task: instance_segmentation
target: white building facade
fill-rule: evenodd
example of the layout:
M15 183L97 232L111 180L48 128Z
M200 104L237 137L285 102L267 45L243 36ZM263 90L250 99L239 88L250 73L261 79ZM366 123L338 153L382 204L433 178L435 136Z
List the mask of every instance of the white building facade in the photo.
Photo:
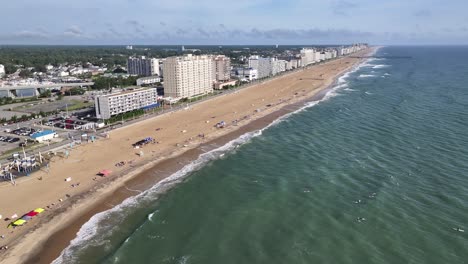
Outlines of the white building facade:
M150 76L148 77L143 77L139 78L136 80L136 84L137 86L153 84L159 83L161 82L161 78L157 76Z
M164 93L166 97L179 98L189 98L200 95L208 94L213 92L213 86L215 79L213 67L214 67L212 56L205 55L195 56L190 54L182 57L171 57L166 59L163 64L164 80Z
M122 113L128 112L134 110L148 108L156 106L158 103L158 96L156 88L146 88L106 95L97 96L95 99L95 103L96 115L97 118L108 119L112 116Z
M5 74L5 70L4 65L0 64L0 78L2 78Z
M255 56L251 56L248 61L248 63L249 67L257 70L258 77L259 79L271 76L272 75L273 67L273 63L274 59L272 58L264 58L257 55Z
M272 60L272 73L271 73L273 76L285 71L286 71L286 61L284 60L279 60L276 59Z
M302 65L304 67L316 62L315 54L316 54L315 50L310 48L305 48L301 49L300 53Z

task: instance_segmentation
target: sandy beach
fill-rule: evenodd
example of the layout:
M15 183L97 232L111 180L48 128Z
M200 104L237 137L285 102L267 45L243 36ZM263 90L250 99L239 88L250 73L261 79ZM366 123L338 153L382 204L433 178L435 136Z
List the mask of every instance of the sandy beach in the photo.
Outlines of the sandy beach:
M305 101L316 99L320 92L333 84L337 77L362 61L362 59L346 57L287 74L244 89L189 106L185 109L148 119L110 132L109 138L74 147L68 158L56 158L51 162L49 172L45 169L35 173L31 176L18 179L16 186L6 183L0 184L0 213L4 218L16 214L20 216L38 207L46 208L46 212L34 218L24 226L13 229L6 227L11 222L3 221L0 227L0 235L6 235L0 242L0 246L9 245L9 250L0 251L1 263L49 263L56 258L75 236L80 227L94 214L111 208L128 197L135 195L174 173L206 151L221 146L245 133L263 128L278 118L301 107ZM157 142L146 145L141 149L133 149L132 144L146 137L153 137ZM103 169L113 170L111 175L105 178L95 175ZM215 123L225 120L226 128L216 128ZM374 49L368 49L354 55L368 55ZM66 177L71 177L71 181L65 182ZM124 166L115 166L121 161Z

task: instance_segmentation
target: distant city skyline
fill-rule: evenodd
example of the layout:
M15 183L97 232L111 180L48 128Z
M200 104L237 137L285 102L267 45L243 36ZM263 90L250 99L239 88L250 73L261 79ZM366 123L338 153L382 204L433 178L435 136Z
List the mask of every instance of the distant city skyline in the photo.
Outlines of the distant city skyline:
M83 0L74 2L51 0L34 1L33 0L2 2L2 27L0 27L0 44L52 44L123 45L127 44L140 45L203 45L207 44L222 45L247 45L266 44L270 45L307 44L344 44L358 42L389 45L447 44L468 44L468 18L465 13L468 8L468 2L460 0L444 1L439 0L389 1L357 0L325 0L319 1L293 0L289 1L269 0L239 0L235 1L213 0L196 1L184 0L171 1L167 0L154 1L150 0L103 0L99 1Z

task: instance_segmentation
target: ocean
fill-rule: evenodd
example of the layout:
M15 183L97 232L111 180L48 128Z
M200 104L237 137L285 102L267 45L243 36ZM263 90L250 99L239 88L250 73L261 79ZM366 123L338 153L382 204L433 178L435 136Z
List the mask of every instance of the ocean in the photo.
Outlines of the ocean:
M341 77L335 86L321 101L307 104L304 108L277 121L265 129L250 133L213 151L204 154L197 160L163 182L107 211L94 216L81 228L76 238L54 263L316 263L468 263L468 47L383 47L376 54L387 58L368 60L357 68Z

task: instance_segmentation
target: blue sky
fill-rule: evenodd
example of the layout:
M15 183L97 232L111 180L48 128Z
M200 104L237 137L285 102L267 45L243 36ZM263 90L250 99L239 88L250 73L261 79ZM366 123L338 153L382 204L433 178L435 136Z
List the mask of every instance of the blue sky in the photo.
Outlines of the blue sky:
M6 1L0 5L2 26L0 30L0 44L147 44L151 45L170 44L320 44L343 44L355 42L367 42L373 44L468 44L468 1L464 0L288 0L116 0L78 0L74 1L58 0L20 0L16 1Z

